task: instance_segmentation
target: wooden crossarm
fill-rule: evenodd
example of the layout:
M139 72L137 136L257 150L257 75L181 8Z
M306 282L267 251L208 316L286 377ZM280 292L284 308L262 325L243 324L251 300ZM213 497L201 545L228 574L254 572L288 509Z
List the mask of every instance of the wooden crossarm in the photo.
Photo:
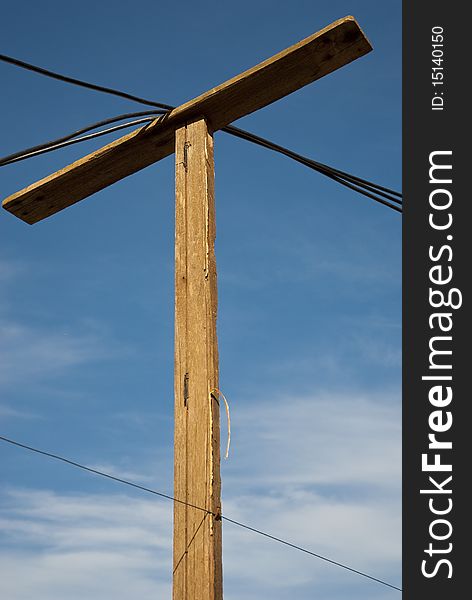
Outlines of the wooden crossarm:
M250 69L175 109L162 120L157 119L150 124L122 137L45 178L6 198L3 202L4 208L27 223L33 224L154 163L174 152L176 128L199 117L204 117L214 131L283 97L347 64L370 51L372 47L353 17L348 16L333 23L316 33Z

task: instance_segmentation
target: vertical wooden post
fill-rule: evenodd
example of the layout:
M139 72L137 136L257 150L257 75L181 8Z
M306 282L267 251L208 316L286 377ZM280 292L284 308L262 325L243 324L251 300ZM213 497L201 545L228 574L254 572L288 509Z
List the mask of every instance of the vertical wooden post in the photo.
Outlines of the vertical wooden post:
M218 386L218 357L216 327L217 302L216 265L214 251L215 227L213 139L203 118L177 129L175 134L176 174L175 305L175 429L174 452L174 493L176 498L208 510L211 514L174 502L173 600L222 600L222 549L221 520L215 516L221 513L219 405L212 393Z

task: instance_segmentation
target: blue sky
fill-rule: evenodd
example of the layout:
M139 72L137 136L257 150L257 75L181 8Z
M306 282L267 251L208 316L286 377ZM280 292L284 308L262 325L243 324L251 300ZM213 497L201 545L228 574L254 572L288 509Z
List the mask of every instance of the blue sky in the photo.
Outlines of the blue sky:
M400 581L401 228L399 215L281 156L217 132L215 139L219 310L220 384L231 405L232 443L230 458L222 464L224 510L225 514L398 585ZM173 255L174 169L171 157L32 227L5 213L0 215L0 433L172 494L173 378ZM78 6L49 0L40 3L19 1L3 8L1 52L74 76L176 105L235 75L341 17L353 13L374 46L373 53L239 122L240 126L318 160L400 190L401 179L401 2L352 1L275 3L263 1L179 3L84 1ZM0 475L0 591L7 600L170 598L172 504L2 444ZM225 598L369 599L394 600L399 593L228 524L224 528ZM2 64L1 155L59 136L92 122L144 106L66 85ZM103 139L1 169L2 198L104 143Z

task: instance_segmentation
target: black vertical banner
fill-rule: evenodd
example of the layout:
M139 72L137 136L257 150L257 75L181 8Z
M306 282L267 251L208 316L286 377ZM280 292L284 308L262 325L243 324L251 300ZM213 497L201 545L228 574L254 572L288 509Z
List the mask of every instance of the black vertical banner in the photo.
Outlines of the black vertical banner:
M472 425L469 408L472 400L468 378L472 378L468 342L471 335L470 280L472 272L472 196L465 183L472 169L468 164L470 153L467 142L471 136L470 101L470 35L466 28L466 5L458 2L406 0L403 4L403 137L404 201L403 228L404 244L403 267L403 536L403 597L407 600L452 600L469 596L468 583L472 569L469 565L469 496L466 488L471 461Z

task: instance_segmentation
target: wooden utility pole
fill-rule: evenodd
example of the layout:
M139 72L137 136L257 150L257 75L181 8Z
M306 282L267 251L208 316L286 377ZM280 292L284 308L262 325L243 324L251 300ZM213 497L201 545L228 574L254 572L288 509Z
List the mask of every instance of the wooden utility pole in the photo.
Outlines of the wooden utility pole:
M175 380L174 495L194 506L205 508L208 513L180 503L174 504L174 577L173 596L175 600L197 598L212 600L222 599L222 550L221 531L219 406L217 401L218 377L218 356L216 326L217 301L215 256L214 252L215 228L213 139L203 118L176 129L176 227L175 250Z
M174 152L176 156L175 376L175 427L174 496L178 501L174 503L174 557L173 600L222 600L222 570L220 454L218 387L218 356L216 330L217 295L216 287L214 189L213 132L226 126L235 120L259 109L330 73L369 52L372 48L353 17L345 17L254 67L171 111L164 117L117 140L49 176L6 198L3 203L4 208L27 223L36 223Z

